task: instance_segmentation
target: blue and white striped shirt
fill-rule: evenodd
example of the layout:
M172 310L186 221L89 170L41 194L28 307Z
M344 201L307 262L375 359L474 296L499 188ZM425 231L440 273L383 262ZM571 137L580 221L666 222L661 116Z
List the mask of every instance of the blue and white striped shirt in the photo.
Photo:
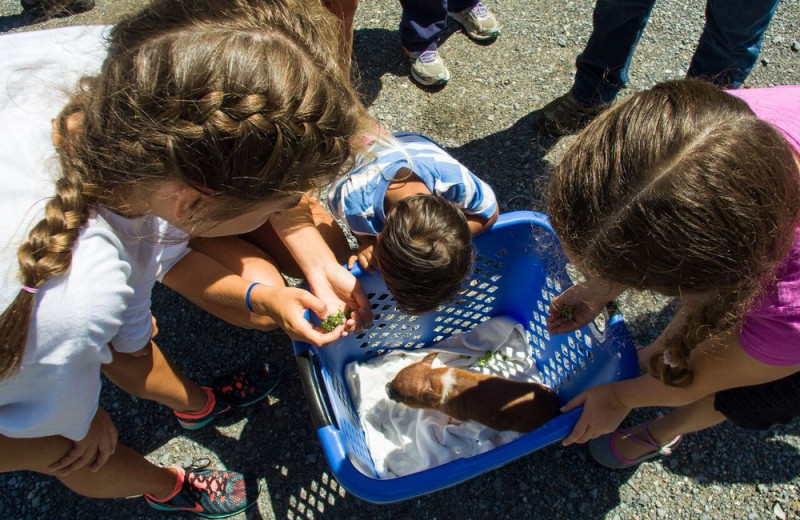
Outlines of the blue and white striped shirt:
M492 188L455 159L433 140L421 134L408 132L395 133L392 142L377 141L361 156L352 172L334 183L328 194L328 204L333 214L348 225L355 234L375 235L382 230L385 221L384 200L387 189L399 170L407 167L423 182L432 193L453 203L468 215L475 215L488 219L492 217L497 207L497 200Z

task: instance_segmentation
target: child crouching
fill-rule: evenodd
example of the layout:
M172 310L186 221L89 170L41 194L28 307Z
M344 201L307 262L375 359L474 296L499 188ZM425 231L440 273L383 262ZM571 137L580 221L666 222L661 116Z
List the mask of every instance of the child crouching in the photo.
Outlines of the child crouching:
M496 220L499 212L496 198L492 188L451 156L429 137L415 133L397 133L392 136L382 135L373 141L348 176L335 182L328 194L328 204L334 216L346 222L358 239L360 246L357 253L347 263L351 268L357 261L364 270L379 269L389 290L395 298L398 308L412 314L426 313L453 299L470 272L473 258L472 237L490 228Z

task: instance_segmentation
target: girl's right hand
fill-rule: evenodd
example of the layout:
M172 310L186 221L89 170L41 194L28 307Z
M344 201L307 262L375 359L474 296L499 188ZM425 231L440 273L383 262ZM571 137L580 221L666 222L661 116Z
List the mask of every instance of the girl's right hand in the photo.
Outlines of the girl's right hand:
M557 334L566 333L577 329L587 324L598 315L609 300L603 296L599 298L582 285L573 285L563 292L552 301L549 308L549 315L547 319L547 327L550 333Z
M257 313L268 315L294 340L304 341L319 346L326 345L341 337L344 330L344 325L339 326L329 332L324 332L321 328L313 326L305 317L306 308L323 320L327 317L328 307L325 302L304 289L289 287L283 287L277 288L260 285L255 287L252 294L252 304ZM274 291L271 295L266 291Z
M118 440L118 432L107 412L99 407L93 419L87 435L79 441L73 441L73 447L62 459L48 466L48 470L59 476L65 476L87 465L91 472L96 472L107 462L111 455L115 452Z

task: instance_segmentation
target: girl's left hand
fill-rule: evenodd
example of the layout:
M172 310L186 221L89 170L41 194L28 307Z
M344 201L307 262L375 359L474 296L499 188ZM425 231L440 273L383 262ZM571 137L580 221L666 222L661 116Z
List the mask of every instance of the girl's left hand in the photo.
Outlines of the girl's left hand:
M103 408L98 407L97 411L91 423L89 430L84 438L78 441L73 441L73 447L64 457L48 466L48 470L59 476L65 476L87 465L90 472L95 472L101 468L115 451L118 440L118 432L109 415Z
M372 325L372 313L369 300L360 282L345 268L338 264L329 264L311 273L307 273L307 279L312 293L328 305L328 316L347 309L354 311L347 318L344 331L351 332Z
M563 413L583 405L583 410L581 415L570 434L562 441L562 445L567 446L574 443L583 443L600 436L615 431L631 410L620 402L613 389L613 383L609 384L601 384L588 389L572 399L561 409Z
M363 271L374 272L377 268L377 260L374 251L374 244L368 243L370 244L364 244L360 246L357 252L348 259L348 269L353 269L357 261Z

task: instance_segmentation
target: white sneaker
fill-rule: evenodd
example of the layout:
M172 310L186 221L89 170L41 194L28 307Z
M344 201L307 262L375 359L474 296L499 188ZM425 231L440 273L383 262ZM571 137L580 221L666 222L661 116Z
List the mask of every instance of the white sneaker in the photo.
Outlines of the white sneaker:
M462 25L463 29L469 37L476 41L487 41L495 39L499 34L500 27L496 18L480 0L476 5L471 8L458 12L449 12L448 15Z
M411 74L412 78L422 85L429 86L446 84L450 78L450 73L444 62L439 55L437 50L429 50L419 53L414 53L405 51L411 63Z

